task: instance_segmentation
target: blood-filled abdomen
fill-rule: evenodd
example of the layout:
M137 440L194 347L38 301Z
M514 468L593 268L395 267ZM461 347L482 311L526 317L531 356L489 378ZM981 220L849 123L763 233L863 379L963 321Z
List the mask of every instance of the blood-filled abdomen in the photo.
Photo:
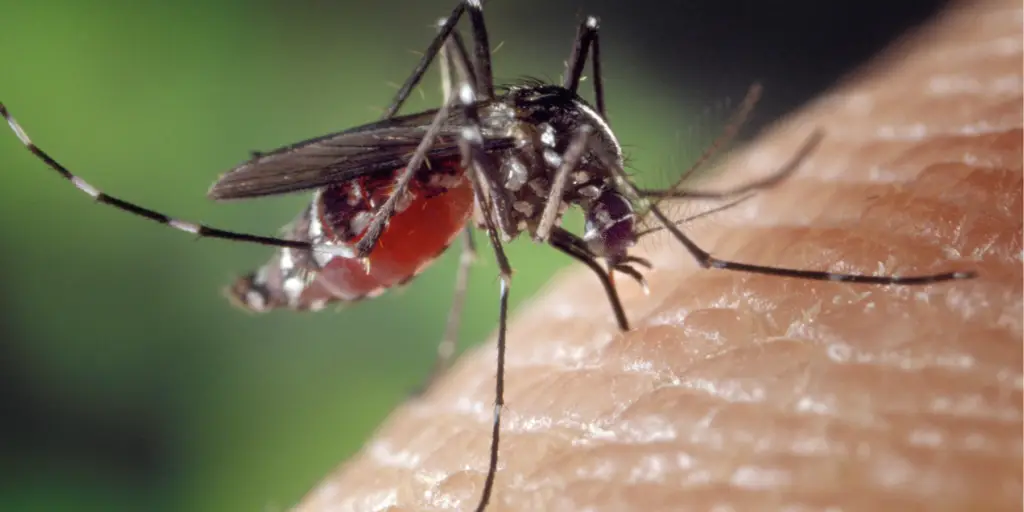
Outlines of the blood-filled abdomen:
M331 302L356 300L377 295L414 277L436 259L460 233L473 211L474 199L472 186L455 159L432 162L429 169L421 172L412 180L405 195L398 200L396 210L366 261L294 249L279 249L270 261L257 271L241 278L230 288L229 295L238 305L253 311L264 311L281 307L303 310L319 310ZM353 246L361 240L374 213L393 193L397 172L384 176L365 176L317 190L312 203L288 229L289 238L320 244Z

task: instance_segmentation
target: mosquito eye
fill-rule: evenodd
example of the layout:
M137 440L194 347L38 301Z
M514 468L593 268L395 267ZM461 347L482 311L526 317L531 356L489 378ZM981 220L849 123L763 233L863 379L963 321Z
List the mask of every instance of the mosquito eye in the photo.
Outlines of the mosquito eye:
M585 233L584 238L587 242L589 248L596 254L612 261L618 260L626 256L627 251L636 243L634 219L635 215L631 203L619 193L611 191L605 191L594 201L593 206L585 213Z

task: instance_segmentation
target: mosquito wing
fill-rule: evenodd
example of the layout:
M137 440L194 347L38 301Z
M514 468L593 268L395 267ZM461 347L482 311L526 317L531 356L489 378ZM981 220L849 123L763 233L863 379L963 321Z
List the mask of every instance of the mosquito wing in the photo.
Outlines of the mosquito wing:
M317 188L371 174L399 169L408 163L437 111L430 111L392 118L311 139L263 153L257 153L253 158L222 175L209 190L208 197L217 200L241 199L280 194ZM428 160L451 158L459 155L458 139L461 117L454 113L444 123L438 139L427 155ZM514 141L510 138L486 138L485 149L491 151L512 148Z

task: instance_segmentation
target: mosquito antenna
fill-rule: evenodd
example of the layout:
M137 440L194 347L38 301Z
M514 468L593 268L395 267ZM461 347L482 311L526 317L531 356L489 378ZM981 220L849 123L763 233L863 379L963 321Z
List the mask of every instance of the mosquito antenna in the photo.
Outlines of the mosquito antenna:
M635 186L631 187L642 197L649 199L679 198L698 199L720 199L748 193L772 187L779 183L793 174L818 146L824 137L824 131L817 127L814 132L805 140L803 144L787 163L771 174L763 178L745 183L728 189L715 191L707 190L679 189L645 190L638 190ZM650 205L651 207L658 206L656 202Z
M732 117L725 128L711 144L707 146L699 157L690 166L687 170L680 174L675 183L664 190L668 191L676 189L697 170L731 141L746 122L761 96L762 86L755 82L749 88L742 102L736 109ZM652 205L658 205L661 199L657 199Z
M737 205L754 197L755 193L750 193L732 201L705 211L684 218L675 222L676 225L682 225L729 209ZM638 239L665 229L663 226L656 226L636 233L636 238Z

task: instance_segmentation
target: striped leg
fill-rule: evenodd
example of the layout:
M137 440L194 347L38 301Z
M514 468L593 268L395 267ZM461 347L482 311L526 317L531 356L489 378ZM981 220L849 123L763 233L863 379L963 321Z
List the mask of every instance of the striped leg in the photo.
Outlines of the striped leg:
M0 113L27 149L51 168L74 185L79 190L97 202L111 206L120 210L170 227L200 237L236 241L276 247L320 251L334 254L340 249L329 246L314 245L306 242L250 234L226 230L174 218L162 213L105 193L101 191L67 169L35 144L2 103L0 103Z

